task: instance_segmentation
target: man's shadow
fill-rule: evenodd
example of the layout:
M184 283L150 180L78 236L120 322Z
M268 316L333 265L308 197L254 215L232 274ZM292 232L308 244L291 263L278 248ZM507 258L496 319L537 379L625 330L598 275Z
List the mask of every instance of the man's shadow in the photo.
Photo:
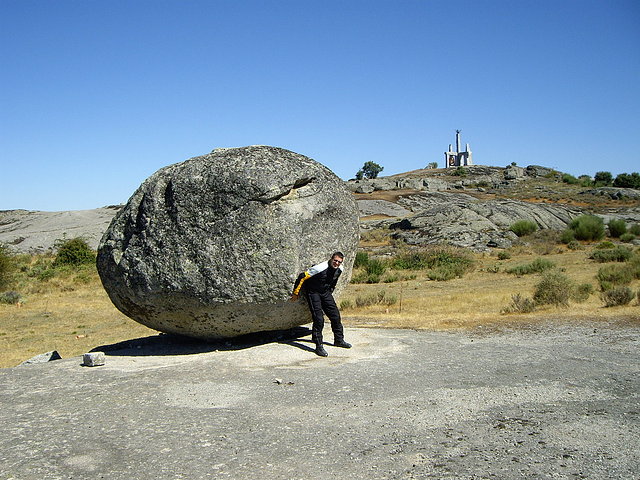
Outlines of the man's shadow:
M292 346L312 353L316 350L305 343L316 345L311 341L302 338L311 335L311 329L304 327L295 327L291 329L259 332L226 339L211 341L200 340L180 335L163 333L155 335L128 340L112 344L103 345L93 348L91 352L99 351L111 356L151 356L186 355L218 351L226 351L241 350L271 343L278 343Z

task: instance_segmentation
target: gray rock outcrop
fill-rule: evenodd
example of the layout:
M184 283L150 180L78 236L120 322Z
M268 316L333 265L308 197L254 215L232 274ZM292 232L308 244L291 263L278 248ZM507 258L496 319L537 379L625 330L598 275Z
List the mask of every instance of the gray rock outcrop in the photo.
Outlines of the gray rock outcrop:
M56 350L55 350L37 355L19 364L19 366L25 366L37 364L50 362L52 361L61 360L62 358Z
M480 251L495 247L504 248L511 246L518 237L508 228L518 220L531 220L541 228L563 230L571 220L582 213L581 209L548 204L534 204L515 200L501 199L482 201L463 193L438 192L410 195L399 199L397 203L416 214L394 222L387 220L383 224L395 230L394 236L411 245L421 245L445 243ZM381 221L377 226L384 226ZM370 228L377 225L370 224Z
M510 165L505 168L504 173L504 180L516 180L521 179L525 177L525 169L514 165Z
M304 301L287 302L298 273L312 265L328 259L332 252L339 250L345 253L345 271L338 285L336 295L348 283L359 238L357 208L352 195L337 176L314 160L287 150L264 145L221 150L163 168L146 180L117 215L103 236L98 253L98 270L104 286L115 306L132 319L157 330L205 339L225 338L253 332L291 328L311 321Z
M110 206L91 210L64 211L54 212L19 210L0 211L0 244L5 244L15 253L41 254L53 250L58 240L82 237L92 249L96 249L102 236L115 215L121 206Z
M583 195L606 196L613 200L620 200L626 198L632 199L636 199L640 198L640 190L631 189L629 188L607 187L599 187L594 189L584 190L578 194Z
M358 200L357 202L361 217L376 215L381 215L389 217L402 217L413 214L411 211L395 203L384 200Z

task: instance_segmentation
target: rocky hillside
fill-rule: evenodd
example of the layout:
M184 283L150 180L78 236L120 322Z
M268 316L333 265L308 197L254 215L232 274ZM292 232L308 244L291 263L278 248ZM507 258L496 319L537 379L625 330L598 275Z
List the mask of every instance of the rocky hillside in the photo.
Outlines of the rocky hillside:
M86 239L91 247L95 249L116 212L120 209L120 206L110 206L91 210L53 212L18 210L0 211L0 242L18 253L43 253L52 249L57 240L67 238L82 237Z
M612 218L620 218L630 223L640 223L640 191L610 187L596 188L564 184L559 173L543 166L507 167L470 166L464 168L464 175L454 175L455 169L418 170L381 178L348 181L347 185L353 191L360 208L362 229L390 228L395 237L413 245L431 244L444 242L480 251L492 248L508 248L516 238L508 227L518 220L527 219L536 222L540 228L563 229L572 218L584 213L595 213L607 221ZM84 236L94 249L119 207L111 206L86 211L46 212L20 210L0 211L0 242L21 253L35 253L49 251L58 239Z
M447 243L480 251L492 248L508 248L517 238L508 228L518 220L531 220L542 229L563 230L573 218L585 213L600 215L606 223L612 218L621 218L630 223L640 223L640 191L607 187L603 188L583 187L562 183L562 174L545 167L537 166L522 167L510 166L506 168L479 166L472 166L462 169L463 175L454 175L455 169L419 170L377 179L352 180L347 183L356 196L360 205L362 229L390 228L394 237L412 245Z

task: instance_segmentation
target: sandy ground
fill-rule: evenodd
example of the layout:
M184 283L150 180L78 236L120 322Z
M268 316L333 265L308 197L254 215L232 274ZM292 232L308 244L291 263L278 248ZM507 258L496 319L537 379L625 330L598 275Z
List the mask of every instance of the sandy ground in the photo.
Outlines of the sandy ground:
M327 345L328 359L314 356L306 327L270 337L252 337L219 344L199 344L161 335L98 348L108 353L104 367L82 367L80 357L37 365L0 370L0 480L89 478L126 479L333 479L412 479L423 478L488 479L555 478L634 479L640 469L640 328L636 323L583 323L557 325L549 324L509 330L478 329L465 332L420 332L416 331L348 328L347 337L355 346L348 350Z

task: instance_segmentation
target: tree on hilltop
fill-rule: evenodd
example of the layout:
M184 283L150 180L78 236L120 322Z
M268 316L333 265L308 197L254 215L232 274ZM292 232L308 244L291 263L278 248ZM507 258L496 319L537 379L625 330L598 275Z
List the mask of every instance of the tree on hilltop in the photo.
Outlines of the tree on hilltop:
M630 174L624 173L619 174L615 179L613 183L615 187L636 189L640 189L640 173L634 172Z
M594 176L594 184L597 186L609 186L611 185L613 181L613 177L611 173L606 171L599 171L601 172L596 172Z
M376 163L371 161L366 161L363 166L356 174L356 179L360 180L360 179L364 178L373 179L377 178L378 174L385 168Z

